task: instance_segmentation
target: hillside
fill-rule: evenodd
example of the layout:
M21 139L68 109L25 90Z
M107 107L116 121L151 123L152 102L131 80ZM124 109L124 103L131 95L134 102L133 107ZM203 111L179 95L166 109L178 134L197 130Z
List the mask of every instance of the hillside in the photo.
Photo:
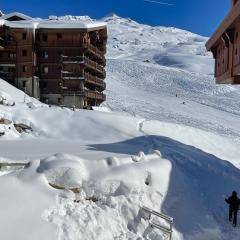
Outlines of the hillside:
M236 137L240 137L239 125L240 105L238 104L240 95L240 88L228 85L216 85L212 74L214 69L213 62L211 54L206 52L205 46L206 38L179 29L162 27L153 27L139 24L129 19L125 19L114 15L103 19L108 22L109 30L108 59L107 71L108 69L107 85L108 105L114 110L123 111L135 115L139 115L149 119L153 119L182 124L195 127L220 134L228 135Z
M174 217L174 240L199 240L208 239L237 240L240 236L239 231L234 231L227 219L227 207L223 200L234 189L239 191L240 171L239 150L240 128L239 88L231 86L216 86L213 81L211 56L205 51L204 45L206 38L179 29L147 26L113 15L103 19L109 23L109 34L107 75L107 101L105 105L112 111L106 112L67 109L43 104L27 96L22 92L0 79L0 119L9 120L0 124L0 131L5 133L0 138L0 157L2 162L30 162L30 167L25 169L16 169L2 168L0 172L2 184L0 203L0 222L4 223L4 228L0 228L0 235L7 240L13 239L36 240L45 239L124 240L128 239L137 240L162 240L167 238L161 231L151 229L141 210L143 205ZM67 188L79 188L78 194L68 190L55 190L48 183ZM21 132L17 126L29 126Z

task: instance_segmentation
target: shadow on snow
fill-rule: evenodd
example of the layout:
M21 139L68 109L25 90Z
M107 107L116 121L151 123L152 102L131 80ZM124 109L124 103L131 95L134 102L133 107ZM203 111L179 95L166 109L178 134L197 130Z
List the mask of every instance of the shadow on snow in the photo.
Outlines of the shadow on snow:
M159 150L163 158L168 160L172 163L172 168L168 191L162 206L162 212L163 212L175 218L175 229L184 234L184 239L235 239L239 239L240 232L233 232L231 227L227 219L227 207L224 201L225 195L230 194L232 190L240 191L240 171L234 165L215 156L189 145L184 144L167 137L157 136L152 135L139 137L117 143L88 145L89 149L98 151L111 152L121 154L136 155L141 151L148 153L154 150Z

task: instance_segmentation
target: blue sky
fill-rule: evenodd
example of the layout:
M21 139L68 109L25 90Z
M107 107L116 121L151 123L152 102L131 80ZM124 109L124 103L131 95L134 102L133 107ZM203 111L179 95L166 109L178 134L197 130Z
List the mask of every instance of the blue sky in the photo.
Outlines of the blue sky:
M19 11L29 15L42 17L45 18L51 15L64 15L68 14L75 15L88 15L94 18L100 18L108 14L113 12L121 16L131 18L139 22L153 25L172 26L184 29L206 36L210 36L229 11L230 0L40 0L36 1L32 0L1 0L0 5L0 9L5 12Z

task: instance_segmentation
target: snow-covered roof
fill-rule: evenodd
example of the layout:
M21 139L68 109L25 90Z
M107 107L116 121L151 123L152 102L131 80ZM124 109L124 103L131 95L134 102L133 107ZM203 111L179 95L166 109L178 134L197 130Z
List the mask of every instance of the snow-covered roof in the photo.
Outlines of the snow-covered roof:
M90 21L86 21L77 19L75 20L46 20L36 19L17 21L8 21L0 18L0 25L3 25L8 26L14 28L28 28L33 29L31 28L39 29L43 28L48 29L84 29L101 28L105 28L108 24L104 22Z
M6 14L0 17L0 19L8 20L9 19L16 16L17 17L21 18L23 20L32 20L33 18L24 14L17 12L11 12L13 13Z
M45 20L39 22L38 28L46 28L53 29L57 28L62 29L68 28L69 29L81 29L98 28L102 28L107 26L108 25L104 22L100 22L94 21L96 22L91 21L73 20Z

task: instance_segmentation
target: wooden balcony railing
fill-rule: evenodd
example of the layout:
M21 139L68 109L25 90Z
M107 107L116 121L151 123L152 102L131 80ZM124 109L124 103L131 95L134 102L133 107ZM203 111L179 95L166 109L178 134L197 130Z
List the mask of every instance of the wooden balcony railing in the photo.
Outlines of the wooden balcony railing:
M106 95L102 93L96 92L97 91L86 90L85 92L85 96L88 98L99 100L101 101L105 101L106 99Z
M83 77L81 73L67 72L62 71L62 75L61 75L63 80L84 80L84 75Z
M85 59L85 57L83 56L62 56L62 62L65 63L84 63Z
M97 48L97 47L90 43L88 43L84 45L85 51L86 51L94 55L100 60L101 60L101 62L105 67L106 63L106 60L104 56L104 52L103 52Z
M104 79L106 75L106 72L103 66L99 65L97 62L93 61L88 58L85 57L84 60L85 66L88 68L98 72L99 73L103 76Z
M0 56L0 64L15 64L16 62L16 57L4 57Z
M0 72L0 78L1 78L8 81L13 81L15 77L15 73L11 72Z
M85 64L86 68L88 68L101 74L103 77L104 79L106 76L106 72L103 66L99 65L97 62L93 61L88 58L84 56L62 56L62 63L65 64Z
M106 89L106 83L101 79L96 76L94 76L88 73L85 73L85 80L87 83L91 83L100 87L103 89Z
M70 90L64 90L63 93L64 96L84 96L88 98L94 99L102 101L105 101L106 100L106 96L105 94L94 91L88 90L82 90L78 91Z

